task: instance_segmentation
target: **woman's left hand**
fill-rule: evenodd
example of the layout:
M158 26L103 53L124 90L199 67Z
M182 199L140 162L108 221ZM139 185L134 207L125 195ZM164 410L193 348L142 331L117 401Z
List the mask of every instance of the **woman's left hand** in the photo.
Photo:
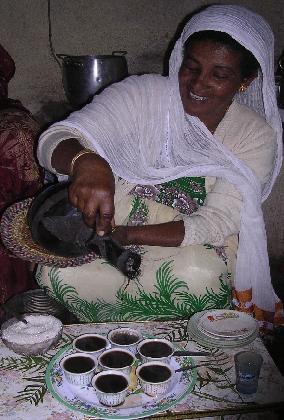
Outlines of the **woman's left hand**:
M130 245L129 240L128 242L127 231L128 227L127 226L119 225L121 226L116 226L112 231L112 235L111 235L114 240L118 242L121 246L125 246Z
M183 240L184 236L184 224L182 220L180 221L174 221L166 223L160 224L136 226L128 226L120 225L113 229L112 237L122 246L131 245L165 246L174 247L179 246Z

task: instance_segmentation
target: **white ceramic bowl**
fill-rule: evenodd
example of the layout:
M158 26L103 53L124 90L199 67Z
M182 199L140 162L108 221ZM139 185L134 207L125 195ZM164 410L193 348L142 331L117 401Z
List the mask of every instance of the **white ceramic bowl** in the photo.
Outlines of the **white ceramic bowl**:
M97 363L92 356L81 352L78 352L67 355L61 359L60 363L60 367L61 367L64 373L66 379L70 384L80 386L84 386L90 384L95 373L97 367ZM85 361L89 365L87 369L81 370L80 367ZM77 362L77 368L73 368L67 367L68 361L70 366Z
M169 364L161 362L148 362L139 366L136 370L136 374L140 383L142 390L143 388L144 393L150 396L156 396L167 393L171 387L173 378L175 373L173 368ZM143 373L143 369L150 369L150 375L144 376ZM159 380L159 374L164 373L166 372L166 377L161 377Z
M108 371L103 371L94 376L92 380L92 384L95 390L98 399L101 404L108 406L116 406L123 403L128 393L128 388L130 383L128 375L118 371L114 370L106 370ZM97 386L101 378L109 379L109 389L107 389L108 393ZM114 390L113 386L114 382L114 376L118 378L123 380L124 384L119 390Z
M27 320L28 324L22 322L15 318L12 318L2 324L1 331L1 336L3 343L17 354L28 355L36 355L43 354L56 345L61 338L63 326L61 321L53 316L48 314L28 313L30 314L23 314L23 318Z

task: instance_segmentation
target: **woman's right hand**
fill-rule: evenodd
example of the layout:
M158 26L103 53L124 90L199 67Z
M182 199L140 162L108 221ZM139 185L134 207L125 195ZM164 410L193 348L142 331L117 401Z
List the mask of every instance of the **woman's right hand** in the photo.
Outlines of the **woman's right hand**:
M69 198L71 203L83 213L86 223L92 226L96 225L96 231L101 237L104 233L108 233L112 228L111 224L114 214L114 178L109 164L101 157L93 152L79 156L75 161L72 174L72 182L69 188ZM71 165L72 159L84 148L76 138L70 138L61 141L54 150L51 159L51 165L58 173L70 175Z
M114 216L114 196L115 186L113 173L108 163L101 157L94 153L90 153L81 156L76 161L73 168L73 177L72 182L69 188L69 199L71 203L83 213L86 223L91 226L95 226L97 234L101 236L111 230L111 222Z

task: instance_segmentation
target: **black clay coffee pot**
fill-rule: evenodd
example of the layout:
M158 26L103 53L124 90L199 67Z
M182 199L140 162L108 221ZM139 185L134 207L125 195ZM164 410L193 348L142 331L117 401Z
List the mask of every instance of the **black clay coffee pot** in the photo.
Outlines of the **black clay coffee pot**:
M95 252L98 256L103 257L126 276L131 279L137 276L141 262L141 256L128 249L123 247L108 234L101 237L97 235L95 229L87 225L84 221L82 213L70 204L68 197L68 191L69 183L58 183L48 187L39 194L34 200L28 212L28 223L31 233L34 242L56 255L66 257L76 257L83 256L91 252Z

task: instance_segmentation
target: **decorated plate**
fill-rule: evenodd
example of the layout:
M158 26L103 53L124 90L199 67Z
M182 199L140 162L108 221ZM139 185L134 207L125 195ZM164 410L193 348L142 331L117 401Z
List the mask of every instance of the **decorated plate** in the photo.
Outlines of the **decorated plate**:
M184 399L192 390L196 382L196 368L191 369L183 372L176 372L173 378L171 389L167 393L157 397L151 397L144 394L134 377L131 378L130 392L124 403L116 407L105 407L98 401L93 386L78 386L70 385L65 379L64 374L60 366L60 361L64 356L73 352L72 346L68 345L59 351L51 360L47 368L45 377L48 389L56 399L70 409L81 413L87 416L91 416L100 419L115 419L119 420L136 419L153 415L168 410ZM176 370L184 366L195 365L190 357L172 357L171 363L172 367Z
M216 310L212 311L207 311L201 316L197 325L197 328L200 329L203 333L224 338L229 338L246 337L253 333L257 327L256 321L250 316L244 313L232 310Z
M227 337L210 334L209 333L205 334L198 326L199 325L199 321L204 314L210 313L213 311L203 311L193 315L190 319L187 326L188 332L191 338L200 344L205 347L231 348L240 347L246 345L250 343L257 337L258 333L258 327L255 321L255 329L248 335L243 336Z

